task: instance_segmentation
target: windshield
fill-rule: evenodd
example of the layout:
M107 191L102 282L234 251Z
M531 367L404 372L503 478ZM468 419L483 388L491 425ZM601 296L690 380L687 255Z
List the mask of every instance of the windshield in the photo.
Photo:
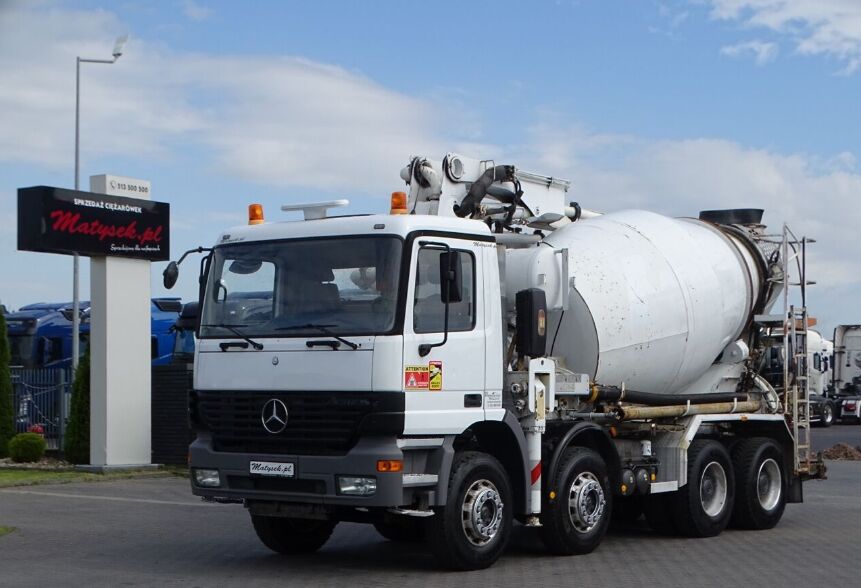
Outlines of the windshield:
M389 333L394 327L402 242L398 237L352 237L246 243L217 247L214 251L204 301L200 337L237 338L236 330L248 337L285 337L327 334L360 335Z

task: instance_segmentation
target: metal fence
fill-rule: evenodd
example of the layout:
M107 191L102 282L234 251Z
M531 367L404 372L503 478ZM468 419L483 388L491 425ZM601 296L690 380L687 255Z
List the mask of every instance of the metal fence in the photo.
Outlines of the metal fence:
M25 432L31 428L41 427L48 449L62 452L64 435L68 418L72 388L72 372L70 368L62 369L28 369L12 367L11 371L13 390L13 402L16 433Z

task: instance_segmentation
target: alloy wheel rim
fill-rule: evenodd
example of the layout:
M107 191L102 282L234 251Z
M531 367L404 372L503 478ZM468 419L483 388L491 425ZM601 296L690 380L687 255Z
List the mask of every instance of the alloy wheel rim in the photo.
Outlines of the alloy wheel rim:
M728 485L726 473L721 464L716 461L712 461L704 468L700 482L700 497L701 505L705 513L710 517L714 518L721 514L726 504L728 495Z
M581 472L573 481L569 489L568 498L568 509L570 522L577 531L584 533L591 531L600 521L606 509L606 499L603 488L595 475L591 472Z
M497 536L503 521L504 504L497 488L493 483L485 479L480 479L472 483L465 494L461 510L463 530L468 540L475 546L482 546L488 544Z
M777 463L774 459L768 458L762 462L759 468L757 476L757 494L760 505L764 510L769 511L773 510L779 503L782 492L782 482L780 469Z

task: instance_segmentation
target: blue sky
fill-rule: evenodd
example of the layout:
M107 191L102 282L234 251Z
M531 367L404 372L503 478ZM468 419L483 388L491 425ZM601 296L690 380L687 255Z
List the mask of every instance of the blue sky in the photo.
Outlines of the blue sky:
M809 305L827 332L837 323L861 322L861 261L855 235L861 223L858 100L861 87L861 3L856 0L777 0L453 2L157 2L37 1L0 0L0 261L8 268L0 287L0 301L10 306L71 298L71 260L66 257L15 251L15 188L34 184L73 185L74 56L108 57L115 37L129 32L131 40L118 64L86 66L82 73L82 178L106 172L152 180L154 198L172 203L173 252L211 242L219 230L243 219L248 202L263 201L271 219L280 204L335 196L351 198L354 211L384 211L388 192L400 186L398 171L414 153L439 158L448 150L573 179L572 198L598 210L639 207L682 216L707 208L755 206L767 208L766 221L777 227L783 221L819 240L811 256L811 278L818 280ZM177 291L186 298L194 295L194 281L185 277ZM152 292L163 294L157 279Z

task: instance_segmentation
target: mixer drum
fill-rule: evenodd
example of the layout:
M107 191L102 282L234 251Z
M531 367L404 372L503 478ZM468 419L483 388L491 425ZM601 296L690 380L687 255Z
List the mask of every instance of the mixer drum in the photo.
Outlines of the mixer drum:
M741 336L759 300L764 278L755 245L742 236L710 223L688 218L671 218L645 211L626 210L572 223L550 234L538 248L510 251L507 259L508 297L523 287L544 287L548 293L561 291L559 250L568 249L570 280L568 310L548 312L548 354L563 358L568 369L589 375L598 383L657 393L678 393L698 379L715 361L727 345Z

